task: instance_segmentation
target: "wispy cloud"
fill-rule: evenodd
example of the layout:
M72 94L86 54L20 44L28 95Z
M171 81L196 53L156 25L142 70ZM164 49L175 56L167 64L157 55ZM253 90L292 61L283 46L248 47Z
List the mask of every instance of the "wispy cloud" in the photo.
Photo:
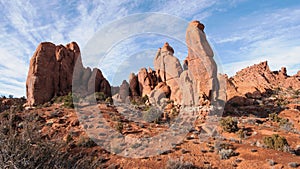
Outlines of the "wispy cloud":
M225 61L224 71L230 75L232 75L241 68L261 61L268 60L271 68L276 70L285 65L288 69L290 74L295 74L297 70L294 65L299 65L300 61L299 48L299 44L300 34L298 34L300 27L300 10L297 8L292 9L278 9L263 13L257 13L239 18L232 25L237 26L233 30L222 34L217 34L213 37L217 47L223 51L221 58Z
M83 58L87 67L99 66L106 76L112 77L115 71L125 70L125 64L121 67L115 64L135 62L127 58L144 58L140 54L146 51L150 54L152 50L156 51L167 39L175 50L175 55L182 59L186 56L185 37L185 22L176 25L172 20L159 18L141 18L140 22L130 21L131 27L124 24L117 25L108 31L115 29L121 32L113 34L108 32L102 37L103 43L97 42L94 47L108 50L111 57L106 60L104 66L100 60L87 60L84 51L85 46L89 46L88 42L99 30L103 30L107 25L112 25L117 20L132 14L148 12L156 12L175 16L189 21L195 19L209 21L215 14L222 15L222 13L230 12L230 8L236 8L246 0L228 0L224 1L216 0L186 1L179 0L169 1L154 0L150 1L136 1L126 0L121 2L117 0L105 1L81 1L71 0L65 1L53 0L48 2L31 0L25 1L8 1L0 0L0 32L0 38L1 42L0 47L0 94L13 94L17 96L25 96L25 81L29 65L29 60L38 44L43 41L50 41L56 44L64 44L74 41L78 42L83 52ZM214 25L226 31L213 32L208 31L208 36L214 44L224 65L224 72L234 72L244 65L255 63L263 59L270 60L271 68L283 65L291 69L291 73L296 71L299 64L298 59L300 33L299 35L300 10L296 8L288 8L266 11L259 11L249 15L230 18L227 25ZM111 39L117 39L128 32L134 32L143 27L147 33L147 28L154 23L162 23L156 27L156 31L162 33L154 38L145 34L144 39L136 37L127 37L111 44ZM138 71L139 64L135 67L130 69ZM167 33L171 31L173 35L164 37ZM134 27L133 24L145 24ZM148 56L150 61L152 56ZM141 64L144 59L140 59Z

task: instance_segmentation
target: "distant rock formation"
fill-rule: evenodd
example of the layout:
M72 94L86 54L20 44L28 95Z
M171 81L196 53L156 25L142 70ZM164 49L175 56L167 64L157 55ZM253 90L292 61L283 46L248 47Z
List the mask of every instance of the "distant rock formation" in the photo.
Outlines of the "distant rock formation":
M287 71L285 67L282 67L280 71L271 71L268 65L267 61L266 61L243 69L237 72L236 75L230 78L227 77L227 98L228 100L236 96L259 97L263 93L268 92L268 90L273 90L277 88L292 88L296 90L300 89L300 79L298 75L290 76L287 75Z
M61 45L56 46L55 44L48 42L42 42L37 48L35 52L30 61L30 65L26 83L27 105L35 105L42 104L46 102L51 100L53 97L65 95L72 91L72 79L81 87L81 90L87 93L100 92L104 92L107 96L111 96L111 88L109 82L103 77L102 72L98 69L94 68L92 72L90 68L84 68L82 64L81 56L79 46L74 42L69 43L65 46ZM76 72L73 71L76 64ZM74 73L74 80L73 77L73 72Z
M138 76L133 73L131 73L129 77L129 84L130 92L131 96L136 97L134 96L139 96L140 94L139 85Z

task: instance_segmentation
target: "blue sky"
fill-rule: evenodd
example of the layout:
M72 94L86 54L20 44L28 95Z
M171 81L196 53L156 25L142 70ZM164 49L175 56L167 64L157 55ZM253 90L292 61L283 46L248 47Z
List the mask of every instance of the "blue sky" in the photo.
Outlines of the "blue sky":
M295 74L300 68L300 2L296 0L267 0L263 1L247 0L202 0L192 1L174 0L170 1L156 0L125 0L121 2L117 0L105 1L82 1L72 0L62 1L58 0L28 1L9 1L1 0L0 7L0 41L0 95L26 96L25 83L30 59L39 43L43 41L48 41L58 44L66 44L72 41L76 41L83 51L89 41L98 32L106 26L127 16L149 12L165 14L179 18L186 21L199 20L205 24L207 36L215 52L215 57L219 64L219 69L231 76L240 69L267 59L272 70L278 70L282 66L286 66L290 75ZM154 34L143 34L124 39L113 46L107 54L111 59L107 61L103 60L94 61L104 74L113 84L117 84L123 79L127 79L128 72L136 72L141 66L145 67L152 66L152 60L158 47L162 46L166 40L175 50L175 55L181 60L185 58L187 53L183 40L177 40L170 36ZM81 56L86 66L95 66L91 60L85 59L84 52ZM184 32L176 27L165 28L172 29ZM112 62L123 63L116 67Z

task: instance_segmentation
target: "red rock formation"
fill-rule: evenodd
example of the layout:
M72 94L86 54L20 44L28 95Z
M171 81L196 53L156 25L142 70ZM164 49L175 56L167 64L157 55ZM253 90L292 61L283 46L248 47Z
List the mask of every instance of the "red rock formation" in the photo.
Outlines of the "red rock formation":
M186 41L188 49L188 55L186 59L185 64L189 72L189 76L193 84L194 94L197 95L193 97L196 99L200 97L197 96L204 95L208 96L213 100L213 91L216 91L218 85L217 80L217 66L213 58L214 54L206 38L204 31L204 25L198 21L192 21L188 26L186 33ZM199 104L199 100L194 100L195 104Z
M122 102L125 102L127 98L128 98L130 93L129 92L129 87L130 87L127 81L125 80L123 80L122 84L121 84L119 92L120 98Z
M79 46L74 42L69 43L66 46L60 45L57 46L52 43L48 42L42 42L37 48L35 52L30 61L30 65L26 82L27 102L28 105L35 105L44 103L50 100L55 96L65 95L72 91L72 79L78 86L82 91L87 91L91 93L94 91L100 91L104 92L107 96L111 96L110 86L107 80L103 76L99 69L94 69L92 73L90 68L84 68L82 64ZM75 65L77 70L74 72ZM94 78L96 80L91 80Z
M140 96L144 96L149 94L153 88L154 85L152 83L151 77L148 72L146 68L142 68L138 73L138 80L139 84Z
M181 100L181 94L179 84L179 77L183 70L181 65L178 59L174 55L173 57L174 52L173 48L166 42L162 48L159 48L157 53L154 59L154 66L156 73L158 77L161 81L166 83L171 89L171 93L170 98L176 102L180 102Z
M133 73L131 73L129 79L129 85L131 96L136 97L134 96L138 96L140 95L139 86L138 77Z
M291 87L296 90L300 88L300 79L296 76L288 76L285 66L279 71L271 71L268 65L267 61L266 61L243 69L235 74L237 75L232 77L227 80L227 99L231 99L235 96L246 96L250 98L255 98L260 97L261 93L267 92L267 90L272 90L279 87L282 88L287 88Z

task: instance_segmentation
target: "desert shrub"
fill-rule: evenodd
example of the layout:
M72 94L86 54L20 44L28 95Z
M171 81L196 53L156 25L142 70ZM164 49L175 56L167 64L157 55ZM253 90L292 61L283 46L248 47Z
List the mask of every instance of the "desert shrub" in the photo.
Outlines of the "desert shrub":
M200 168L196 166L189 162L185 162L181 160L179 160L169 159L165 168L168 169L196 169Z
M236 133L239 138L242 139L246 138L248 133L246 129L244 128L240 128L242 129L239 129Z
M96 100L99 101L105 101L107 97L103 92L96 92L95 95Z
M172 119L178 116L180 112L179 111L176 107L173 107L170 112L170 116Z
M271 160L268 160L269 165L272 166L276 165L277 164L274 160L270 159Z
M272 114L269 114L269 118L271 121L279 123L279 126L283 129L289 131L293 128L293 125L290 121L289 123L289 119L279 117L278 114L274 113L270 113Z
M39 132L39 127L40 123L33 118L29 117L25 117L22 119L22 129L19 128L12 123L16 119L12 119L15 112L10 112L9 119L1 118L0 123L0 131L4 128L8 129L4 132L6 133L0 132L0 143L1 143L0 150L0 168L26 168L30 169L37 168L43 168L48 169L57 168L69 168L67 169L76 168L98 168L102 165L99 161L94 159L86 153L82 151L77 152L73 152L72 150L65 149L67 145L63 142L47 140L48 139L43 138Z
M146 95L142 97L142 102L145 104L149 99L147 95Z
M115 129L120 133L121 133L124 127L123 126L122 122L117 122L115 126Z
M237 156L239 154L234 151L235 147L231 144L226 143L217 141L214 143L214 147L213 147L216 153L218 153L220 157L220 159L228 159L233 156Z
M233 156L236 156L238 154L232 149L221 149L219 152L220 159L228 159Z
M291 162L287 164L292 168L298 168L296 167L300 166L300 164L296 162Z
M213 146L214 149L217 153L223 149L234 149L233 145L231 144L226 143L217 141L214 143L214 148Z
M286 130L287 131L291 131L293 129L294 125L290 122L289 123L289 119L283 118L282 118L279 123L279 125L281 128L282 129Z
M277 134L273 134L273 135L268 137L264 137L263 140L264 144L269 148L281 151L286 151L287 147L289 147L289 145L285 137L280 136Z
M63 96L63 104L64 102L63 106L67 108L74 108L73 99L72 93L67 94L69 95Z
M54 103L52 102L57 103L63 103L63 106L67 108L74 108L74 106L73 101L77 102L79 101L79 97L74 94L71 93L71 92L67 95L61 96L57 96L52 99L51 102Z
M12 95L7 96L11 99L15 96Z
M107 97L105 100L106 103L109 104L113 104L113 100L112 97Z
M281 118L277 115L279 114L274 113L270 113L272 114L269 114L269 120L273 121L274 122L280 122Z
M227 118L223 118L220 120L220 124L223 130L227 132L235 132L239 130L238 125L237 127L238 122L237 120L231 117L225 117Z
M146 95L142 97L138 96L132 98L131 100L131 104L141 106L141 105L145 105L149 100L148 96Z
M148 122L158 122L161 117L162 113L160 110L154 107L149 107L151 108L147 111L143 113L143 119Z

